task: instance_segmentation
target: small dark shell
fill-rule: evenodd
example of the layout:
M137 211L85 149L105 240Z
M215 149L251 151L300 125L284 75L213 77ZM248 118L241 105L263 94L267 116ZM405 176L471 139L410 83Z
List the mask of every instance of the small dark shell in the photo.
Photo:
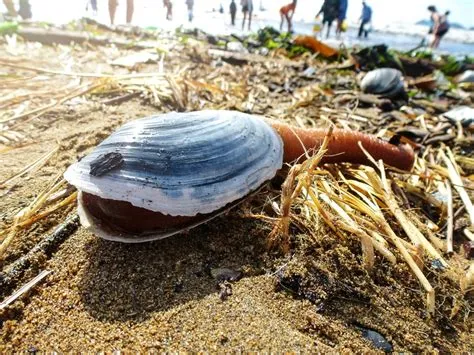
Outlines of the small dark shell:
M398 70L390 68L381 68L370 71L366 74L362 80L360 85L363 92L372 94L376 94L388 97L392 97L396 96L404 91L404 86L402 78L402 73Z

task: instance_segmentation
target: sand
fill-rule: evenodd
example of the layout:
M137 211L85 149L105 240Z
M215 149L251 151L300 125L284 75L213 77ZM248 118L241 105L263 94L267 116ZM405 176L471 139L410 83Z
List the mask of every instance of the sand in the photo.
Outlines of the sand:
M50 258L42 257L15 283L20 286L43 270L50 270L51 274L31 291L0 313L1 329L0 352L39 351L190 351L341 352L382 352L364 337L361 329L372 329L383 335L395 351L426 352L452 352L473 351L472 318L469 314L472 298L466 299L455 319L448 319L453 302L459 298L454 285L432 273L430 280L439 280L438 312L431 318L426 315L423 290L405 264L392 265L377 257L377 269L369 274L361 265L360 244L354 239L340 240L334 235L322 233L310 244L303 242L307 237L298 230L292 230L293 247L289 255L267 250L266 243L272 224L248 216L248 211L265 211L268 197L278 199L277 182L244 205L189 232L160 241L133 245L103 241L81 227L61 244ZM116 106L101 105L98 98L75 104L63 104L29 125L36 136L33 144L1 154L0 180L8 177L52 148L59 142L61 150L46 165L2 195L0 202L1 219L6 226L13 215L32 200L38 191L44 189L53 177L90 150L121 124L132 119L170 110L166 105L158 109L139 97ZM23 255L75 211L75 206L70 206L20 232L2 261L3 269ZM243 272L240 280L225 284L231 295L221 297L223 285L212 277L211 270L224 267ZM276 82L283 79L275 77L278 66L259 65L231 69L254 80L262 73ZM288 101L284 92L271 92L272 104L267 103L267 112L273 116L284 111ZM72 54L92 67L103 62L103 53L92 48L87 54L82 51ZM58 56L64 48L43 47L33 51L37 58ZM300 115L317 116L310 106L301 108ZM211 73L216 69L202 64L194 64L204 72ZM1 289L2 299L14 289ZM211 107L219 103L206 102L204 106ZM264 105L255 108L262 113Z

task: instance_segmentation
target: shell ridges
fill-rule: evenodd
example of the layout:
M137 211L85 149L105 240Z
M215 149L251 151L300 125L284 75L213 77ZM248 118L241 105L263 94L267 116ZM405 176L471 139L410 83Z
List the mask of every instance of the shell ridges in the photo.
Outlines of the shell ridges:
M283 146L281 139L275 131L263 120L254 116L234 111L209 111L184 113L171 113L149 117L129 122L124 125L106 139L89 154L80 161L69 167L64 176L72 184L81 190L103 198L130 202L134 206L174 216L193 216L199 213L211 213L245 196L273 177L282 166ZM90 175L90 165L98 156L112 152L122 154L124 162L121 166L101 176Z

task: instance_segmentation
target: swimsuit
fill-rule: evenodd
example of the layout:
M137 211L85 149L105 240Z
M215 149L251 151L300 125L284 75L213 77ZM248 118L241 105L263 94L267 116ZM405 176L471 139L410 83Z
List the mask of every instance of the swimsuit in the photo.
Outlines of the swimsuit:
M294 13L296 5L294 3L290 3L290 4L283 6L280 10L280 14L285 15L286 15L291 11L293 11Z

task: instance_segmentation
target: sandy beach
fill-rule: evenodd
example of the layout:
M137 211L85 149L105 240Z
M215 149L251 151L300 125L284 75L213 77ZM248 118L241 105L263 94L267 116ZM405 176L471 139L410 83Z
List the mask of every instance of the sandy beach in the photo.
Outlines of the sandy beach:
M472 105L474 92L463 86L445 89L440 97L416 87L412 78L405 77L405 86L412 96L389 100L362 96L357 71L345 61L327 61L309 52L291 59L281 48L267 55L232 53L208 42L207 37L170 33L130 33L128 28L105 29L92 22L68 30L76 33L85 28L90 36L104 35L115 44L94 45L89 42L54 46L0 37L0 88L2 93L0 127L0 218L2 249L0 286L2 302L43 270L51 272L41 282L0 310L0 352L54 352L101 351L165 352L186 351L225 352L248 351L277 352L469 352L474 350L472 309L473 291L467 275L472 259L465 251L465 230L472 231L463 201L454 189L454 252L446 253L446 204L437 198L435 181L449 181L441 155L449 145L471 200L473 196L472 127L452 124L441 114L461 105ZM319 195L346 189L345 184L356 179L359 184L374 183L374 168L346 164L319 166L300 171L297 181L308 181L303 192L296 194L291 209L287 251L277 245L285 239L271 239L282 213L282 184L288 176L289 167L240 205L212 221L175 236L149 243L127 244L103 240L70 219L76 215L75 189L61 179L66 168L87 154L124 123L154 114L207 109L235 110L265 116L300 127L327 127L329 121L340 128L347 128L389 139L391 133L408 130L402 141L410 141L416 149L417 163L411 173L387 169L387 174L400 191L395 200L427 241L422 245L414 243L379 192L369 196L382 210L378 222L346 206L359 227L381 235L370 235L376 248L369 268L360 235L343 228L332 228L325 218L330 215L337 226L346 226L343 219L321 200L324 210L317 213L304 191L316 191ZM436 292L435 311L430 315L427 292L402 251L406 253ZM145 51L151 59L144 62L129 57ZM389 238L379 223L392 228L396 237ZM55 230L67 224L68 232L59 238ZM128 57L127 66L114 61ZM359 190L373 193L375 185ZM45 198L40 204L36 198L45 191ZM460 282L468 282L468 290L460 288ZM24 168L39 161L37 165L25 172ZM230 281L228 274L239 275Z

